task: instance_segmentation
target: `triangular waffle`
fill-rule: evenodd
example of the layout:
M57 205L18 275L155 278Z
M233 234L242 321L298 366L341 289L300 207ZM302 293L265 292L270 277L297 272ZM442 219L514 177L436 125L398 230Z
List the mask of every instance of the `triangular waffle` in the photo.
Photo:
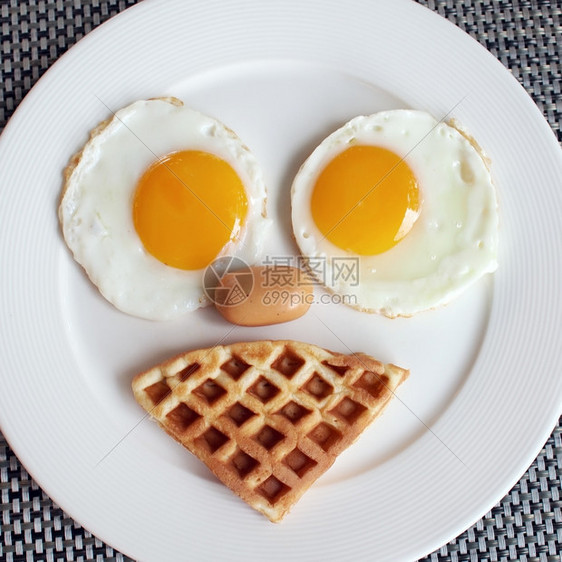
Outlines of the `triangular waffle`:
M397 388L408 376L409 372L393 365L385 365L364 354L345 355L331 352L312 345L293 341L259 341L221 346L187 352L136 376L132 384L135 398L168 433L205 463L218 478L251 506L277 523L312 484L382 411Z

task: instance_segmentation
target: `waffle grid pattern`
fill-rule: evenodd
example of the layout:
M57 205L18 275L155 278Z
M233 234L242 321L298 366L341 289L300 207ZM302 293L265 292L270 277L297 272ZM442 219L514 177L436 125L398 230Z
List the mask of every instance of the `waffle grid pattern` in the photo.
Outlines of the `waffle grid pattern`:
M422 4L442 15L470 34L496 56L514 75L533 98L562 142L562 86L561 60L562 42L562 5L556 0L417 0ZM535 461L505 498L470 529L426 558L423 562L490 561L520 560L525 561L558 562L562 559L562 501L561 497L562 441L561 420ZM128 6L135 4L137 0L31 0L24 2L0 0L0 130L4 126L20 101L49 66L85 34ZM125 561L129 559L105 545L76 523L48 498L30 477L0 434L0 481L1 509L0 532L0 560L9 562L87 560Z
M193 351L138 375L133 382L133 390L138 401L162 426L166 431L204 462L228 486L252 506L274 521L279 521L315 480L329 468L340 453L351 444L381 411L408 373L393 366L386 366L367 356L336 355L308 344L264 341Z

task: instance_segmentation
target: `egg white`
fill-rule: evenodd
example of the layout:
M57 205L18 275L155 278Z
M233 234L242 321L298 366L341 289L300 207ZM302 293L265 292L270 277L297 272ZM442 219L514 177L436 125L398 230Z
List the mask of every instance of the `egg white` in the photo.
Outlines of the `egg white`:
M380 313L390 317L407 316L448 303L486 273L493 272L497 266L498 215L495 190L487 164L476 145L456 128L424 112L412 110L392 110L353 119L324 140L304 163L294 179L291 192L293 230L296 241L303 255L314 260L323 260L325 267L321 280L329 290L347 297L341 300L363 311ZM379 146L392 151L406 161L417 179L422 203L419 216L408 234L392 248L378 255L362 256L341 249L324 237L315 224L311 211L311 199L315 183L320 173L334 157L354 144ZM342 258L357 258L358 278L351 276L347 279L338 269L337 259Z
M65 185L59 208L59 216L64 238L76 261L83 266L88 276L106 299L123 312L150 320L168 320L208 304L202 285L203 270L182 270L167 266L146 251L134 227L132 210L133 198L139 178L158 158L180 150L200 150L214 154L229 163L238 174L246 190L248 209L244 225L235 239L227 243L219 255L235 255L252 265L260 258L270 220L266 218L266 188L262 172L253 154L231 130L215 119L191 109L173 97L138 101L116 112L114 117L95 128L84 148L72 160L65 173Z

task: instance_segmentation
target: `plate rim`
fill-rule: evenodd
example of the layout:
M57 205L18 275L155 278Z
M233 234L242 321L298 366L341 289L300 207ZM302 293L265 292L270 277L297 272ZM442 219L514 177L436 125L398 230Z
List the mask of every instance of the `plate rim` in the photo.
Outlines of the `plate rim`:
M67 63L61 61L74 60L80 55L80 49L85 50L96 41L98 36L102 38L104 33L103 29L109 29L108 25L119 26L125 26L127 16L132 20L132 16L125 15L133 12L138 15L135 17L140 17L141 11L148 14L152 10L156 10L158 6L164 6L164 2L160 0L152 0L149 2L144 2L130 7L93 30L89 33L70 49L51 66L44 74L22 102L20 104L16 111L7 124L0 140L0 153L4 147L3 139L7 138L6 131L8 131L8 136L12 134L11 130L16 127L20 118L19 116L24 114L28 105L41 93L42 88L44 88L43 84L47 84L46 76L55 76L57 71L54 69L62 68L62 65ZM8 432L3 434L14 451L18 451L18 458L29 458L21 446L18 446L17 439L12 443L12 438L17 432L10 430L10 424L6 419L2 419L2 429L8 428ZM550 417L552 422L550 429L544 428L540 433L546 435L545 440L547 439L549 434L556 423L560 414L560 404L557 409L554 403ZM59 494L53 494L48 485L46 486L43 478L33 470L30 472L36 481L41 482L41 487L46 490L49 489L49 495L56 498ZM530 462L536 457L542 446L542 443L534 443L533 451L524 456L532 458ZM538 108L535 105L536 112L549 130L550 130ZM438 17L435 13L426 8L415 4L420 8ZM524 91L521 85L513 77L513 81ZM30 465L34 465L31 459L24 463L26 467L28 461ZM527 464L519 473L524 474ZM507 491L514 483L506 485ZM76 520L84 520L84 517L78 516ZM87 528L94 528L89 523ZM402 2L403 7L408 2ZM75 51L80 44L83 45ZM495 61L500 65L499 61ZM116 544L116 541L111 542Z

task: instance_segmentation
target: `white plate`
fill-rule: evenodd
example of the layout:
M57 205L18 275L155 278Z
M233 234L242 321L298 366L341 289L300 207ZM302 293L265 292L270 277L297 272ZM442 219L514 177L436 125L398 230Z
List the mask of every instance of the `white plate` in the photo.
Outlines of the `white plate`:
M557 141L532 101L496 59L450 23L411 1L191 1L145 1L92 32L49 70L26 98L4 131L0 146L2 297L0 418L2 430L28 470L53 499L94 534L130 556L144 560L410 559L422 556L457 536L505 495L535 457L558 418L562 393L560 323L562 157ZM294 324L254 330L228 327L207 309L170 323L154 323L125 316L106 304L72 260L59 232L56 214L63 167L93 127L112 111L136 99L172 93L231 126L253 150L265 169L270 191L270 213L277 223L267 251L294 254L288 216L290 182L300 163L325 135L356 114L406 105L442 116L449 112L476 137L491 158L501 204L500 268L447 308L393 321L330 305L319 305ZM282 524L272 525L210 477L205 468L144 418L129 389L132 374L182 349L261 337L304 339L330 348L362 350L411 369L411 376L383 418L311 489Z

